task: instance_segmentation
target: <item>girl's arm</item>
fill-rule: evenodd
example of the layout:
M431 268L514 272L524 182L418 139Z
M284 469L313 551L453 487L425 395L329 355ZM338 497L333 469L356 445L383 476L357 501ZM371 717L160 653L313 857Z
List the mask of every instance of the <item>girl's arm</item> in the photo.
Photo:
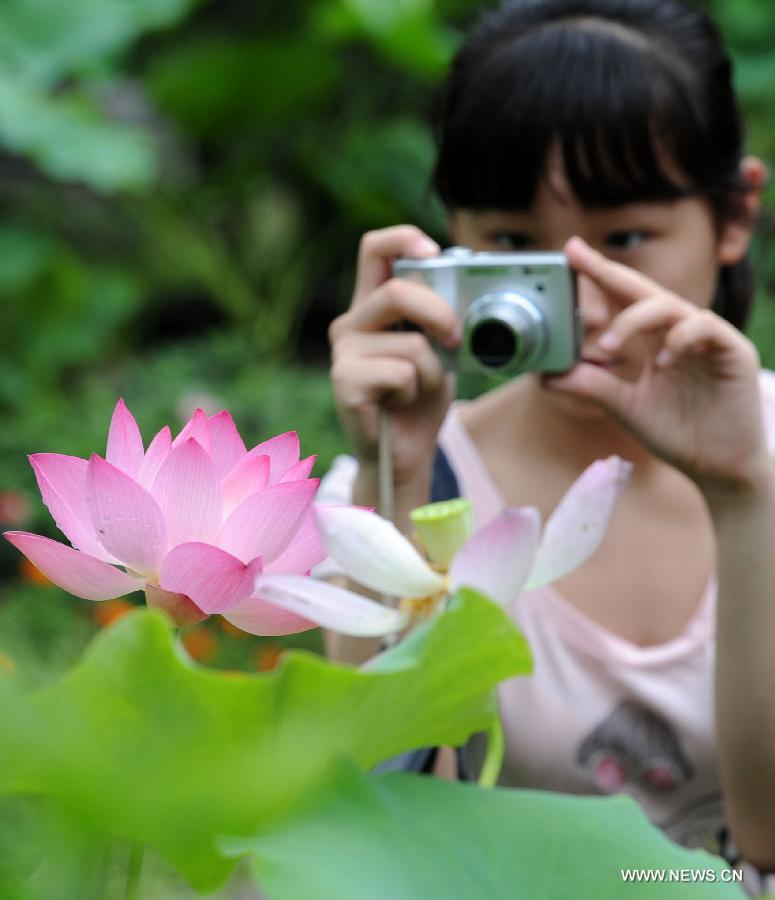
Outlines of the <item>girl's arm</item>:
M733 836L744 858L763 871L775 871L775 641L775 474L772 470L759 481L727 491L705 491L717 538L718 578L716 697L719 754L726 799L726 814Z
M717 624L716 703L719 757L727 814L733 837L744 859L764 871L775 871L775 516L775 467L769 455L762 418L758 379L759 359L753 344L722 318L669 292L640 273L611 261L574 238L565 249L575 269L617 300L622 307L596 345L603 354L620 355L636 344L648 347L650 355L637 381L624 381L611 370L582 363L563 376L546 379L547 387L595 400L656 455L682 471L695 482L705 498L715 530L719 586Z

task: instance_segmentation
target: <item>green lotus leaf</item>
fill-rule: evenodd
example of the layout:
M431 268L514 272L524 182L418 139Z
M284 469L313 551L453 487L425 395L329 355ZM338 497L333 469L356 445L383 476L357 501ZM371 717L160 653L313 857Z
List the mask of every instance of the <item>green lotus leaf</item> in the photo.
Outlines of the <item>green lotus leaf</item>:
M212 889L224 881L234 864L218 848L217 835L248 835L290 809L329 778L334 764L343 756L364 770L402 751L429 744L462 743L474 732L487 728L496 713L492 687L503 678L530 671L528 646L501 609L472 592L463 592L446 614L423 627L366 671L337 665L309 653L291 651L277 671L261 675L215 672L198 667L183 654L167 621L157 612L139 611L123 618L95 639L79 666L53 686L25 696L6 696L0 710L0 793L42 797L73 825L84 832L140 842L159 850L197 889Z
M741 900L745 896L720 858L679 847L651 825L638 805L628 797L583 797L528 790L492 789L403 773L369 777L345 765L334 780L291 817L249 840L224 840L224 848L238 855L253 853L252 866L258 885L274 900L396 900L428 900L433 897L448 900L613 900L626 897L630 900ZM664 882L624 882L622 869L652 869L664 872Z

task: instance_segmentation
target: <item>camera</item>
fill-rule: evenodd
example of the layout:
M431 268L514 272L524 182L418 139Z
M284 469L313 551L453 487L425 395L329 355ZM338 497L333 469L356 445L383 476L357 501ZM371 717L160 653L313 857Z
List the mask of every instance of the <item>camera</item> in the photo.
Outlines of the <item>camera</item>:
M436 257L421 260L400 258L393 263L393 275L424 283L442 296L456 313L463 326L462 344L455 350L437 349L448 370L459 372L485 372L493 376L512 377L524 372L562 373L571 368L579 358L582 328L576 297L575 274L562 253L479 252L463 247L451 247Z

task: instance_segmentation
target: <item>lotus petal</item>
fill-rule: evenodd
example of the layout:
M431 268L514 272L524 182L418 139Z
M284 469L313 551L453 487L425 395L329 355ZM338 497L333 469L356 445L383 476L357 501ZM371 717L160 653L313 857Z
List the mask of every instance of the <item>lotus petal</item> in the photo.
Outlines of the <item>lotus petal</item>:
M311 508L303 520L290 543L282 553L263 569L267 572L293 574L305 574L325 559L328 554L322 543L314 512Z
M223 517L227 518L233 510L251 495L266 488L268 484L270 468L270 461L268 455L253 456L245 455L230 471L221 483L221 492L223 503Z
M183 428L172 444L173 450L190 438L195 439L210 456L212 452L212 444L208 418L201 408L197 408L193 415Z
M125 405L123 399L119 399L113 413L109 430L106 457L107 461L130 476L136 475L143 460L144 452L142 438L136 421Z
M633 466L615 455L605 460L599 460L590 465L571 486L547 521L534 564L525 589L533 590L560 578L577 568L595 552L603 540L617 501L627 485Z
M396 596L421 597L432 595L445 590L445 581L432 570L394 525L370 511L355 507L321 506L314 510L324 545L333 559L343 568L347 575L362 585L378 592Z
M299 461L294 465L290 466L280 480L282 482L300 480L308 478L313 468L318 455L313 455Z
M287 432L276 436L256 446L249 451L250 456L268 455L270 459L270 475L269 484L276 484L291 466L299 462L300 448L297 432Z
M286 548L301 524L313 501L318 482L314 479L273 485L247 498L229 517L223 525L216 540L216 545L245 561L261 556L266 566L279 556Z
M161 510L155 499L131 477L94 454L89 461L87 472L87 501L98 537L105 549L129 568L152 579L157 575L162 556L166 549L166 530Z
M169 426L164 426L155 436L149 446L138 472L137 479L140 484L147 489L151 487L159 469L170 453L172 441Z
M218 548L205 543L191 542L176 546L167 555L162 563L159 585L166 591L183 594L189 597L198 608L208 615L223 612L243 602L253 593L256 576L261 572L261 559L255 559L247 564Z
M194 438L189 438L171 451L155 478L151 492L162 512L167 530L167 546L171 548L182 543L195 541L212 542L220 526L222 506L220 488L211 458Z
M250 598L237 606L230 609L223 614L224 618L243 631L253 634L264 636L271 636L295 634L318 627L318 623L270 602L259 598Z
M231 416L228 411L224 410L208 418L209 429L211 440L211 450L217 477L222 479L246 454L246 447Z
M257 596L287 611L303 617L325 627L354 636L380 636L398 632L409 624L409 616L406 612L388 607L326 582L302 576L286 575L262 575L257 579L255 591ZM244 630L252 630L251 626L260 627L260 621L252 622L248 617L250 600L239 609L239 621L234 609L229 611L228 619Z
M4 536L26 556L47 578L71 594L88 600L99 601L123 596L143 588L144 582L101 560L45 537L23 532L6 532Z
M81 458L51 453L40 453L29 456L43 500L57 526L75 548L105 562L114 563L119 562L108 553L99 541L86 500L86 491L88 463Z
M528 507L505 509L494 519L470 537L455 557L450 570L450 591L465 586L473 588L503 606L519 595L530 573L534 560L540 532L540 515L536 509Z
M196 624L206 619L207 615L195 605L189 597L184 594L167 591L157 585L146 583L145 588L146 603L149 607L163 610L172 620L177 627L182 628Z

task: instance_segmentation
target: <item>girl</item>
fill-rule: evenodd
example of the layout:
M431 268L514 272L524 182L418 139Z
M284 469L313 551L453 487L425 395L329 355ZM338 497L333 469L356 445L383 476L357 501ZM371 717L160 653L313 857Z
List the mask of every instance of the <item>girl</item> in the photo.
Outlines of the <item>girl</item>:
M585 329L580 362L563 376L523 375L470 402L450 405L451 388L429 339L454 348L462 334L447 302L423 285L389 278L393 258L434 256L440 247L414 227L400 226L366 234L361 244L353 306L331 326L334 394L358 462L340 461L326 483L327 498L377 505L377 408L389 408L397 524L409 532L408 511L428 501L435 445L442 447L480 525L508 505L535 505L546 518L570 484L594 460L616 454L634 463L634 472L602 547L589 562L552 587L515 597L511 613L530 641L535 657L535 675L502 684L500 699L507 739L502 784L580 793L625 791L638 798L652 819L678 841L722 852L728 828L743 858L764 870L775 870L775 567L775 474L766 435L775 432L775 377L760 370L756 350L743 334L752 291L746 252L766 175L761 161L743 155L741 125L731 85L731 67L713 23L680 0L517 0L486 16L459 51L443 94L434 185L446 206L451 242L480 250L564 250L579 279L579 303ZM407 318L423 332L388 330Z

